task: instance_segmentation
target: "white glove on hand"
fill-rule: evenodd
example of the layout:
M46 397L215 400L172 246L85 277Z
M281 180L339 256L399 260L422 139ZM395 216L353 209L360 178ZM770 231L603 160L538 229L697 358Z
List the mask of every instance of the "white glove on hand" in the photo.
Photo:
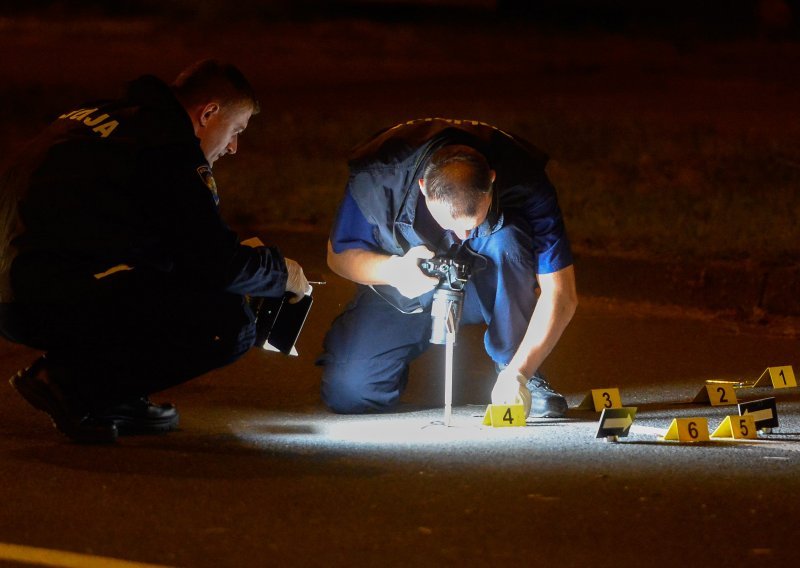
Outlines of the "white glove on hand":
M422 245L410 249L404 256L392 256L384 262L384 280L398 290L404 296L408 298L415 298L435 288L438 283L438 279L427 275L422 272L419 266L420 259L430 259L436 255L426 247Z
M507 368L499 373L494 387L492 391L491 398L493 404L523 404L526 418L529 416L531 408L531 394L526 386L528 379L527 377L515 369Z
M289 301L292 303L296 303L306 295L311 294L311 287L304 274L302 267L295 261L288 258L284 258L288 273L288 276L285 291L290 293L294 296Z

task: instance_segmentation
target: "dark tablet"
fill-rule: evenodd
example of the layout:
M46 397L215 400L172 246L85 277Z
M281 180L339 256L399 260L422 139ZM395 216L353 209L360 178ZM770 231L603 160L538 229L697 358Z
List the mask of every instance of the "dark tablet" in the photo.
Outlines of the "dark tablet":
M251 303L256 315L256 343L267 350L276 350L288 355L297 353L294 347L310 310L313 300L310 295L306 295L299 301L295 303L289 303L290 294L280 298L254 298Z

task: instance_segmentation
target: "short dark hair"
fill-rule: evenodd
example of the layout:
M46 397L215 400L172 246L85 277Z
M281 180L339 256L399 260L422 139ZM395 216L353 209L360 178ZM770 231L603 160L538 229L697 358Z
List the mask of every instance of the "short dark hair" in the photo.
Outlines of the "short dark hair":
M461 145L449 145L437 150L431 157L424 170L424 177L427 196L430 200L446 202L449 206L451 215L455 218L477 215L479 205L492 190L491 170L485 156L472 147Z
M260 106L251 85L240 70L232 64L215 59L205 59L196 62L182 71L172 83L172 88L176 96L185 107L191 107L208 102L214 99L218 100L222 107L244 104L250 104L255 115L260 111Z

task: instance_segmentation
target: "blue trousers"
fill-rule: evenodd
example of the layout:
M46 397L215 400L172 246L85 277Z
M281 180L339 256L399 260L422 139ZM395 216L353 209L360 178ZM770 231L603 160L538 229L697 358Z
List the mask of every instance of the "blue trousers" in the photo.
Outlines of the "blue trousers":
M343 313L336 318L325 338L324 351L318 362L323 366L321 393L323 400L335 413L352 414L388 410L396 405L407 384L410 362L422 354L430 344L432 291L419 299L424 309L419 313L402 313L369 287L359 285L356 294ZM486 352L496 364L507 365L521 342L536 304L535 260L529 228L523 220L508 216L503 227L487 237L469 239L463 244L488 260L488 265L472 275L465 289L462 324L487 324L484 342Z

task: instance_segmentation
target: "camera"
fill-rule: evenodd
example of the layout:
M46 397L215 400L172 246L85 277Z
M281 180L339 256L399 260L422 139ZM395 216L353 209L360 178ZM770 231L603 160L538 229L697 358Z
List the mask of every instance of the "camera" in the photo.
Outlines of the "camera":
M465 263L459 262L453 259L439 256L432 259L428 259L420 261L420 268L426 275L439 278L440 282L436 289L441 288L456 291L463 291L471 274L471 269L469 265Z
M434 291L431 313L432 325L430 343L437 344L445 344L450 333L455 343L455 337L461 317L463 306L464 290L471 274L472 270L470 265L450 258L442 257L437 257L420 261L420 269L425 274L439 279L439 283Z

